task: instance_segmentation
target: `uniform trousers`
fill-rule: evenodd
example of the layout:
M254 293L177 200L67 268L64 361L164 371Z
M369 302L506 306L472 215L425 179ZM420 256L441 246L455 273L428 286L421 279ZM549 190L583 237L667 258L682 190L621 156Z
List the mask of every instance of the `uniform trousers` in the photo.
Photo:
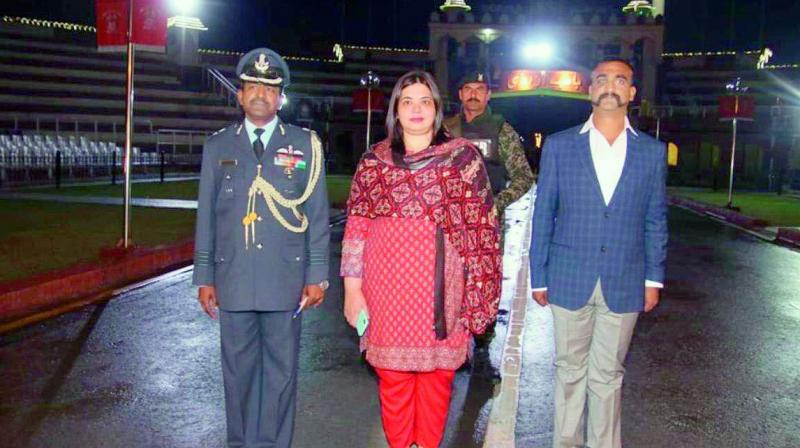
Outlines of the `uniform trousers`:
M429 448L437 448L443 436L449 408L452 385L455 374L454 370L437 370L430 372L413 372L397 371L375 368L379 381L379 391L382 421L387 442L391 448L406 448L415 443L420 447Z
M229 448L289 448L292 442L294 427L301 317L292 320L293 311L257 312L231 312L220 310L219 314L227 428L227 442Z
M573 311L551 304L554 321L556 350L555 413L553 447L560 448L588 447L595 448L621 448L621 401L623 376L625 371L623 365L639 313L615 313L607 307L599 278L594 290L586 306Z

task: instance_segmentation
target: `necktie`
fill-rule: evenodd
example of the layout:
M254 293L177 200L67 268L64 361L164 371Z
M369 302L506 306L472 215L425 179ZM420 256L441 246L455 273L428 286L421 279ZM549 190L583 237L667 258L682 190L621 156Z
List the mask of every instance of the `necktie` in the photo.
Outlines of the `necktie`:
M255 154L256 158L260 160L264 152L264 145L261 139L261 135L266 131L260 128L256 128L254 132L257 138L253 143L253 150Z

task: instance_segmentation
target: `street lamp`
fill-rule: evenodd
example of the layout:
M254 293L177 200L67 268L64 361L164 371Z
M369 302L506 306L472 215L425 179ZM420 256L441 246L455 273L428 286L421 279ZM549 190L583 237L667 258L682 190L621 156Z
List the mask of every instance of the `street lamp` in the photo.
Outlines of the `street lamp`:
M361 86L367 88L367 122L366 145L367 150L369 149L370 145L371 117L372 113L372 104L371 95L372 89L380 87L380 80L378 75L371 71L369 71L361 77L360 82Z
M498 31L491 28L483 28L477 35L478 39L479 39L486 44L489 44L501 36Z

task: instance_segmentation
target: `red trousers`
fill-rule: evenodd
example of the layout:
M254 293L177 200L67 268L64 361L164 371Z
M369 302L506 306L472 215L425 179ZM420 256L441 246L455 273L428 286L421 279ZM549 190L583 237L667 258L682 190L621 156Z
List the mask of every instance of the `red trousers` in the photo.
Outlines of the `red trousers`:
M438 370L431 372L404 372L375 368L379 381L379 392L382 422L387 442L391 448L407 448L414 443L423 448L437 448L443 436L449 407L452 383L456 372L452 370Z

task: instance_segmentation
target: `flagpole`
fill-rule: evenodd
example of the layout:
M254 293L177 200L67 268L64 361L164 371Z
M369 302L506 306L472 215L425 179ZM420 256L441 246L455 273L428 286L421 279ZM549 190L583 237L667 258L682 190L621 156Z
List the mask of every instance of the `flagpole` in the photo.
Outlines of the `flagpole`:
M128 249L130 240L130 227L131 163L133 124L133 88L134 66L133 28L134 6L134 0L130 0L129 7L127 42L127 66L126 89L125 104L126 102L125 129L125 152L123 160L124 180L124 225L123 248Z
M370 147L370 143L371 137L370 139L371 121L371 114L372 116L371 109L372 109L371 104L371 93L372 87L368 85L367 90L367 121L366 144L366 150L368 151Z
M360 82L361 86L367 88L367 119L366 142L366 149L369 149L371 141L371 123L372 111L371 90L378 87L380 84L380 80L378 76L370 70L365 75L361 77Z
M734 179L735 157L736 148L737 126L737 119L735 116L732 121L732 133L731 156L730 171L729 178L729 182L728 199L726 207L730 209L733 208L732 201L732 191Z

